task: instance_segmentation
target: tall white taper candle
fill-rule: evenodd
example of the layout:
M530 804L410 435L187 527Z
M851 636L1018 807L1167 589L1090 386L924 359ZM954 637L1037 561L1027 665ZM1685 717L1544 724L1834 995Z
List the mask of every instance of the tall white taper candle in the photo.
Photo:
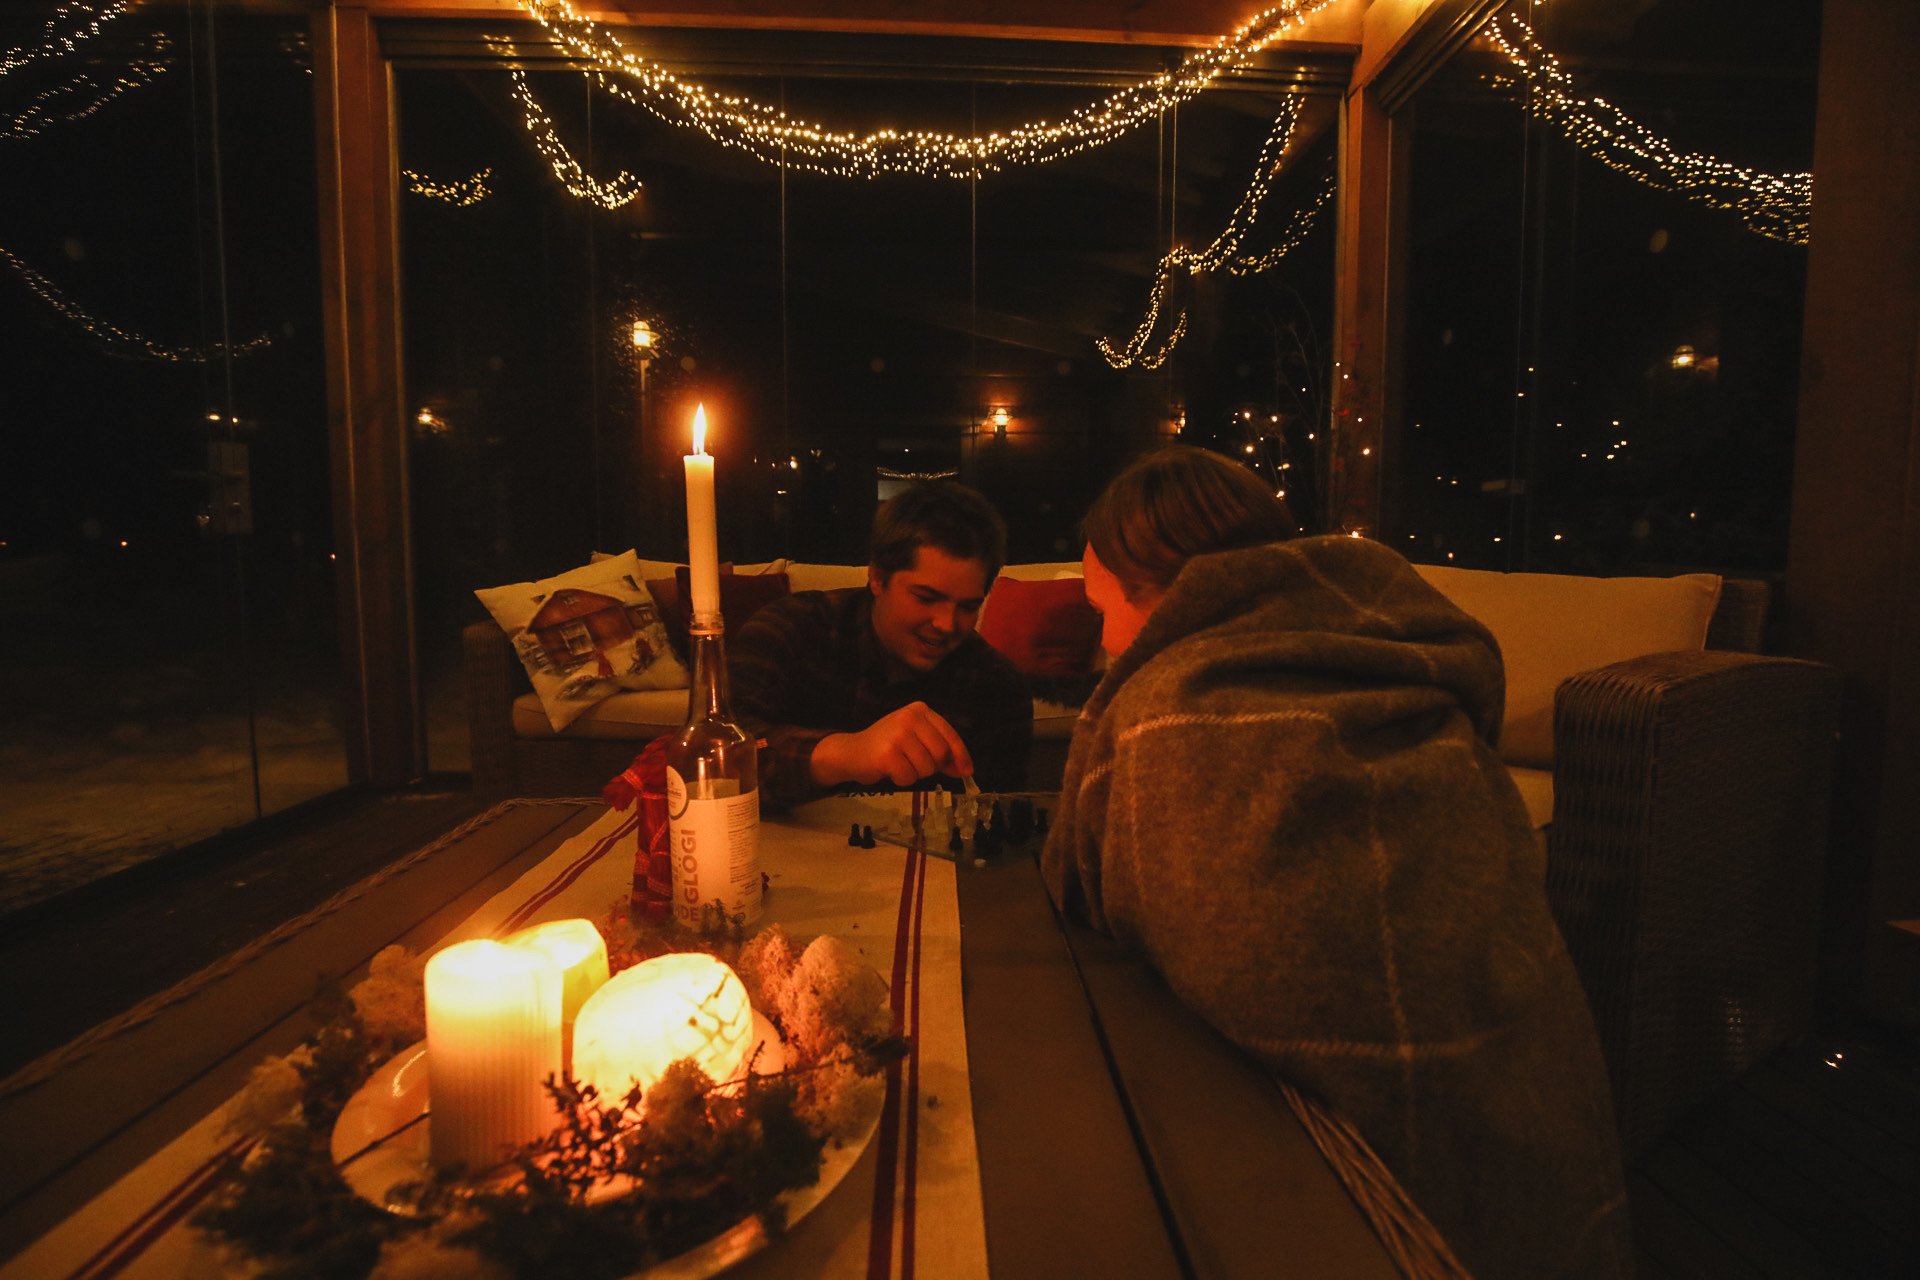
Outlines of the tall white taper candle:
M704 619L718 620L720 610L719 599L717 538L714 487L714 458L706 452L706 418L702 404L696 408L692 427L693 452L682 459L685 471L691 605L691 618L697 623Z

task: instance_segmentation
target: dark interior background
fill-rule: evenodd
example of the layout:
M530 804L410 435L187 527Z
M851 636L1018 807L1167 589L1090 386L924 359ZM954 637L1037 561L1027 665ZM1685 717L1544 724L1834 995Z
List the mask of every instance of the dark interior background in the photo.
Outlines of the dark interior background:
M402 169L445 184L486 170L487 197L464 206L407 191L399 207L412 561L431 766L465 766L456 641L478 588L562 572L598 550L682 555L678 465L696 400L712 415L726 558L858 561L875 501L905 477L951 472L985 490L1009 517L1016 560L1075 558L1075 521L1108 474L1141 449L1178 436L1252 465L1317 529L1332 352L1333 206L1276 270L1176 284L1187 334L1159 369L1112 369L1094 346L1139 324L1161 253L1210 241L1247 189L1260 145L1287 93L1303 95L1297 148L1247 246L1259 250L1336 162L1342 57L1272 54L1254 70L1109 144L1047 164L968 179L828 177L759 162L594 90L529 24L389 22ZM305 802L346 785L317 239L313 80L303 18L149 5L0 78L0 251L0 748L0 907ZM1699 568L1773 576L1784 564L1805 249L1754 236L1734 217L1603 168L1530 116L1501 59L1475 40L1407 99L1394 118L1413 133L1403 253L1405 339L1389 430L1383 536L1415 558L1486 567L1613 573ZM1136 46L680 30L628 34L680 75L842 128L992 129L1064 113L1169 65L1180 52ZM1562 0L1516 5L1575 79L1681 146L1763 170L1810 167L1818 2L1727 0ZM501 57L483 37L507 33L559 135L591 174L638 176L641 198L611 212L568 194L532 142ZM0 12L0 49L85 29L85 15L37 0ZM643 369L629 335L640 317L661 335Z

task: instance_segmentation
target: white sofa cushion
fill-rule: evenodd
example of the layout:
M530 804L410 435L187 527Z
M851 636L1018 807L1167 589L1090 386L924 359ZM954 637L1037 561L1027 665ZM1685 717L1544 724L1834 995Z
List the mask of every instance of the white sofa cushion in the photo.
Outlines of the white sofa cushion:
M574 738L642 741L679 727L685 719L688 693L687 689L623 692L601 700L556 733L535 694L521 694L512 705L512 722L515 734L522 738ZM1034 703L1034 736L1036 740L1063 740L1070 737L1079 709L1036 699Z
M865 585L867 581L867 566L789 562L786 567L791 591L820 591Z
M686 719L689 690L684 688L623 692L600 700L558 732L554 731L536 696L530 693L518 696L512 706L512 722L515 735L522 738L565 738L631 740L643 742L669 730L678 728Z
M1510 765L1508 771L1514 781L1526 808L1529 820L1536 830L1544 829L1553 819L1554 783L1552 770Z
M1575 674L1653 653L1702 649L1722 586L1718 575L1690 574L1667 578L1599 578L1537 573L1503 573L1418 564L1419 574L1460 608L1486 625L1500 646L1506 670L1506 706L1500 749L1506 763L1551 770L1553 759L1552 719L1555 690Z

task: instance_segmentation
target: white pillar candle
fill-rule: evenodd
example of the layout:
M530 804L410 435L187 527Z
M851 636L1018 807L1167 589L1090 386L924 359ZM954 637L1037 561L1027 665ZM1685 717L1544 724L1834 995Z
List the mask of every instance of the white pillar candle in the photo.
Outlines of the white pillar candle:
M460 1163L477 1172L499 1163L510 1149L547 1133L556 1116L543 1080L561 1070L562 981L559 969L537 950L477 939L452 945L431 957L425 967L431 1157L436 1166Z
M697 406L693 422L693 452L683 458L686 486L691 616L696 623L706 620L718 621L719 609L717 534L714 489L714 458L706 452L706 418L702 404Z
M609 962L605 942L593 924L584 918L545 922L517 931L504 939L508 944L530 948L543 955L560 971L562 980L562 1061L570 1070L572 1028L582 1005L610 977Z
M644 1092L678 1059L691 1058L717 1083L737 1077L753 1042L753 1015L745 987L727 964L706 953L675 953L652 958L615 976L587 1001L576 1023L574 1066L576 1078L599 1089L603 1104L619 1103L636 1085Z

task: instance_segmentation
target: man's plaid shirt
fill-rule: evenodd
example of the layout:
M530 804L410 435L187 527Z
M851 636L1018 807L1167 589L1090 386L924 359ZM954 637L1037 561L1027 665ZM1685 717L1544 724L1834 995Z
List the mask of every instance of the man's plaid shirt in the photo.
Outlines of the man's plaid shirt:
M762 804L778 810L828 792L811 780L809 765L815 743L830 734L864 730L882 716L920 700L954 725L973 759L977 783L986 791L1023 788L1032 733L1032 705L1025 679L1005 657L971 633L930 672L899 679L889 677L886 654L871 626L873 598L866 586L835 590L795 592L758 610L728 643L732 709L740 721L768 742L758 759Z

